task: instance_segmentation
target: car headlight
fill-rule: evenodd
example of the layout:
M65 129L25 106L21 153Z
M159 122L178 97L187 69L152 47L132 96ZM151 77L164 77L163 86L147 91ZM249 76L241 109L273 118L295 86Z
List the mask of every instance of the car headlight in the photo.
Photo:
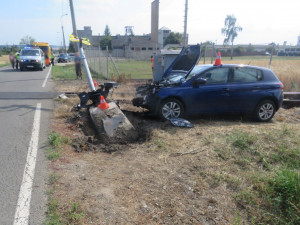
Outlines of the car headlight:
M24 62L23 58L22 60L21 58L20 62Z

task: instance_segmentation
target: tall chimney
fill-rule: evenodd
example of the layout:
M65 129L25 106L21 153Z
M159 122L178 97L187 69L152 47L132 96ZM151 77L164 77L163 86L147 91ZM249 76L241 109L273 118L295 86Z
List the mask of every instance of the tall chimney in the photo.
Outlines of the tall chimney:
M154 0L151 4L151 40L157 42L158 42L158 35L159 19L159 0Z

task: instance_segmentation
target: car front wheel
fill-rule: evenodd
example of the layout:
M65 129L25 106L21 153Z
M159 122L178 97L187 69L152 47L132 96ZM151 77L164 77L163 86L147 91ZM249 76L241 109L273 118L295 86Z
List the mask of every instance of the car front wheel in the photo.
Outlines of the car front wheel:
M164 119L177 118L183 117L184 113L184 108L182 104L179 100L175 99L171 98L173 99L168 99L162 102L161 106L160 104L159 113L160 117Z
M264 100L258 104L256 108L255 115L256 119L261 122L266 122L270 121L273 117L276 111L275 109L275 105L273 101L271 100Z

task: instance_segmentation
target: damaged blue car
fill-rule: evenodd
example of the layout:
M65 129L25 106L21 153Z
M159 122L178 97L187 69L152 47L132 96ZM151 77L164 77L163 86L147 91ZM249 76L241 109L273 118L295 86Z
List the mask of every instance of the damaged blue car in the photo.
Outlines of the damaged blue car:
M164 119L179 118L190 116L209 114L241 114L253 116L256 120L264 122L270 121L283 102L283 84L270 69L254 66L245 65L227 64L214 65L210 64L198 65L200 57L200 45L193 45L182 49L182 51L170 66L164 73L161 80L153 83L140 86L136 89L136 96L132 101L134 106L142 107L147 109L154 114L159 116Z

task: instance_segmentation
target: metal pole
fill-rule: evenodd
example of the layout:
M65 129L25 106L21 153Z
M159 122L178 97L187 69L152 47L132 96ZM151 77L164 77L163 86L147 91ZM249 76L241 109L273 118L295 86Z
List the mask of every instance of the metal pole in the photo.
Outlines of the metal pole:
M188 0L186 0L185 6L185 10L184 25L184 41L183 46L185 47L187 44L187 19L188 5Z
M107 52L106 57L107 71L107 81L109 78L109 64L108 57L109 53L108 50L108 46L106 46L106 54Z
M204 57L204 65L206 62L205 63L206 58L206 54L207 46L205 44Z
M101 74L101 48L99 45L99 74Z
M211 64L213 64L214 50L214 44L213 42L212 49L211 60Z
M67 53L65 40L64 33L63 24L62 27L62 31L63 37L63 41L65 53Z
M61 22L62 32L63 38L63 42L65 53L67 53L65 39L64 33L63 22L62 20L63 16L69 15L66 13L65 15L64 13L61 17Z
M92 79L92 78L88 65L84 52L83 48L82 47L82 39L80 39L80 51L81 59L82 59L86 74L86 75L88 79L89 86L91 91L95 91L95 87L93 82Z
M70 5L70 9L72 21L73 33L75 36L79 38L77 32L75 17L74 9L73 4L73 0L69 0ZM78 49L80 49L80 48L78 41L76 46L75 44L75 50L77 53Z
M93 83L92 78L88 65L84 52L82 46L82 40L81 38L79 43L78 41L76 46L75 44L75 47L76 51L80 50L80 55L83 62L84 67L86 72L86 75L88 80L89 86L91 91L95 91L95 88ZM75 16L73 4L73 1L71 0L69 0L70 4L70 8L71 14L72 19L73 33L77 38L78 36L76 27Z
M109 56L118 74L120 77L120 73L113 59L109 53Z
M274 50L275 45L273 42L272 46L271 55L270 54L269 68L270 68L272 61L272 57Z

